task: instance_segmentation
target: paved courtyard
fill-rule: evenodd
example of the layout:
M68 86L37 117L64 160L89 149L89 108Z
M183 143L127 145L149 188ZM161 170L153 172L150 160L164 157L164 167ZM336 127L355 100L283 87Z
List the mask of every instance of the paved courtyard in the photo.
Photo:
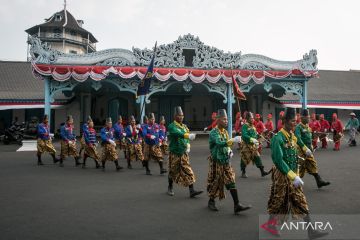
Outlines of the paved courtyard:
M240 201L252 205L252 209L237 216L233 215L233 205L230 195L218 205L220 212L210 212L207 208L207 197L205 193L194 200L189 198L187 189L175 186L175 197L166 196L167 182L166 176L160 176L157 164L150 164L154 176L147 176L139 163L134 163L134 169L116 172L113 164L108 164L105 172L93 168L95 163L88 159L88 169L75 168L73 159L66 159L64 169L52 164L49 154L43 160L46 165L41 167L36 166L35 152L14 152L19 147L14 145L6 146L0 145L0 204L1 208L0 227L0 239L46 240L51 239L175 239L227 239L258 239L259 214L265 214L270 184L270 175L262 179L256 166L248 166L248 179L240 179L239 168L240 155L238 153L232 162L237 174L236 178ZM325 179L331 181L331 185L320 190L317 189L314 179L308 175L304 178L304 189L312 214L360 214L359 174L360 170L360 147L353 148L343 145L341 152L333 152L331 148L324 150L320 149L316 152L321 176ZM207 139L203 137L193 142L191 156L192 165L197 177L195 188L205 190L208 166L207 157L209 153ZM272 165L269 148L263 151L263 162L268 170ZM125 167L125 161L121 158L121 165Z

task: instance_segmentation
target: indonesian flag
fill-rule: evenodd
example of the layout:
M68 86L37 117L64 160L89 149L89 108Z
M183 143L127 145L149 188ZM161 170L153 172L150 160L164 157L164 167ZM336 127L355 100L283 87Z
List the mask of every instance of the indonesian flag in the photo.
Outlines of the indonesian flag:
M246 100L246 96L244 94L240 89L234 77L233 72L231 72L233 87L234 96L237 98L241 100Z

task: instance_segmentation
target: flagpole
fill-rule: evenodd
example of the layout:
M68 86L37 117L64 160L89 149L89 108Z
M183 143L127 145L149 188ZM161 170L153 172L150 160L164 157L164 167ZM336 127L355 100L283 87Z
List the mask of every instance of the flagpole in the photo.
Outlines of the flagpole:
M238 111L241 112L240 103L239 98L236 97L238 107ZM233 67L231 64L231 69L232 79L233 77ZM235 77L234 79L236 80Z
M140 123L143 124L143 120L145 116L145 115L146 97L149 91L150 87L148 87L146 91L145 89L145 95L143 92L140 96ZM142 81L145 81L146 77L147 78L150 78L150 81L151 80L153 72L154 61L156 53L157 45L157 40L154 47L154 54L150 62L150 64L144 77ZM149 77L148 74L150 70L151 72L151 76ZM140 84L138 87L138 91L139 93L139 88ZM144 84L143 82L142 84Z
M143 121L145 114L145 110L144 112L145 108L145 96L147 95L141 95L140 98L141 105L140 112L140 124L141 124L145 123Z

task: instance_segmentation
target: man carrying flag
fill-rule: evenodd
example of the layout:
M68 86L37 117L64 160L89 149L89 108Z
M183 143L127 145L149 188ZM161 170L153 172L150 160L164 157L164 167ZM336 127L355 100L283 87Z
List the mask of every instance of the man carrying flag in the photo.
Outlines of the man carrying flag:
M157 46L157 42L156 41L154 49L154 53L149 65L143 79L141 81L138 86L137 93L137 97L140 96L146 95L150 92L151 80L153 76L154 64L155 57L156 53ZM140 114L141 118L143 115L145 104L144 98L141 104Z

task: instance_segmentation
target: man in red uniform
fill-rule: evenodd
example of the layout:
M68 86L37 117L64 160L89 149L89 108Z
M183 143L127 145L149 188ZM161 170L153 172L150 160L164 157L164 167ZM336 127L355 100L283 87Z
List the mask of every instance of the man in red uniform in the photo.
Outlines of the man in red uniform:
M301 121L301 117L300 113L297 113L296 116L296 124L299 124Z
M240 136L241 134L242 120L241 116L241 112L237 112L236 117L235 125L234 126L234 130L235 134L239 134L236 136Z
M320 138L320 139L322 143L322 148L325 149L327 148L327 133L330 129L330 123L326 120L324 118L324 114L320 114L320 120L319 120L321 128L320 131L321 131Z
M316 122L316 114L314 113L312 114L311 115L311 119L309 123L309 126L312 130L315 120Z
M267 122L265 124L265 137L267 140L267 148L270 148L270 141L274 133L273 134L274 128L272 120L272 114L270 114L272 113L268 114L267 118Z
M261 115L260 114L256 114L255 117L254 125L259 136L265 137L263 135L263 134L265 130L265 127L261 119ZM258 150L261 155L262 149L262 145L260 142L258 149Z
M312 133L313 138L312 141L313 149L315 150L317 147L317 142L319 138L319 133L321 129L321 126L319 120L319 116L314 114L311 116L315 115L315 117L309 125L310 129L311 128L313 135Z
M335 113L333 113L332 118L331 130L333 133L334 149L332 150L337 151L341 150L340 149L340 142L343 135L343 125L341 121L337 118L337 114Z
M243 122L241 115L241 112L237 112L236 117L236 119L234 127L235 136L241 136L241 133ZM238 151L240 148L240 144L242 143L238 143Z
M209 126L204 128L204 132L209 131L216 127L217 125L217 113L215 112L213 112L211 117L212 121L212 122Z
M276 128L277 132L281 130L283 127L283 121L284 111L281 111L279 114L279 119L277 123L277 130Z

